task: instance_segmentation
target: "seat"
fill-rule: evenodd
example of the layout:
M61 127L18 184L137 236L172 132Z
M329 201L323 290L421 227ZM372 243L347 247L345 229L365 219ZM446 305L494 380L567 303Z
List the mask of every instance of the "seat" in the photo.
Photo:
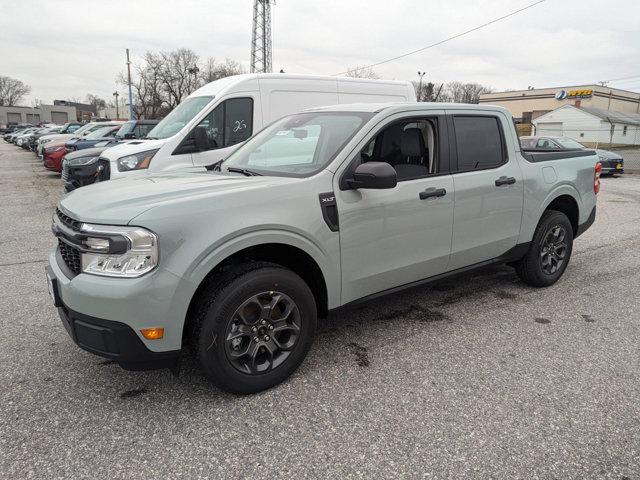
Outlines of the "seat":
M417 128L407 128L402 131L400 142L401 159L393 166L396 169L398 180L406 179L425 176L429 173L428 167L425 163L428 157L428 153L424 142L424 138L421 129Z

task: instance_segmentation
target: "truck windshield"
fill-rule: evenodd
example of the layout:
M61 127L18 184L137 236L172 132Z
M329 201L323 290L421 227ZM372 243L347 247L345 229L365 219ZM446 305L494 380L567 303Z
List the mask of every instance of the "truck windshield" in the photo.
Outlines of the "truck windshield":
M576 141L570 138L566 137L560 137L555 139L556 143L558 143L562 148L573 149L585 149L584 145L583 145Z
M149 132L146 138L153 139L162 139L171 137L177 133L188 123L207 105L213 100L214 96L200 96L188 98L182 102L173 110Z
M315 174L328 165L340 150L373 115L373 113L341 112L312 112L297 114L282 118L257 134L230 156L221 166L221 170L234 168L266 175L304 177Z
M120 139L123 139L127 133L129 133L133 131L136 125L136 121L129 121L124 123L116 133L115 136L116 137Z
M88 140L92 140L99 139L105 137L111 136L111 132L113 132L114 128L113 126L110 126L101 128L98 129L93 131L84 137Z

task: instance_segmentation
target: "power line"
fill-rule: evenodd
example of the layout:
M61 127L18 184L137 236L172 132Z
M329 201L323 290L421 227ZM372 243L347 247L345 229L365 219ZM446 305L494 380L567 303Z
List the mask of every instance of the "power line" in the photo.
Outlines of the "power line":
M410 52L399 55L395 57L384 60L368 65L359 68L369 68L384 64L402 58L415 54L440 45L468 34L500 21L510 17L546 1L547 0L539 0L517 10L511 12L503 16L497 18L478 26L429 45ZM333 75L343 75L350 72L349 70L342 72Z

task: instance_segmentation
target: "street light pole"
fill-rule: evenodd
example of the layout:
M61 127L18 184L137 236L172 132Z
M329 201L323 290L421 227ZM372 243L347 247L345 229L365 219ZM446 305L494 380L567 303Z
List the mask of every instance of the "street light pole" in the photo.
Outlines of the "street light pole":
M427 73L418 71L419 81L418 96L419 94L418 101L421 102L422 100L422 96L423 98L422 91L422 86L423 76Z
M127 47L126 52L127 61L128 79L128 85L129 107L129 118L130 120L134 119L134 117L132 99L131 73L130 68L131 64L129 54L129 50Z
M118 100L119 94L116 90L113 94L114 98L115 96L116 114L116 120L119 119L119 115Z

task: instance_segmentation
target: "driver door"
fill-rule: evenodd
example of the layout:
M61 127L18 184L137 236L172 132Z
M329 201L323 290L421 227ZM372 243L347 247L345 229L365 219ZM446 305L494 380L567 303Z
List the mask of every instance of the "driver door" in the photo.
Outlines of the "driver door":
M360 145L355 163L366 161L383 161L391 164L396 171L398 179L397 187L389 189L356 189L340 187L340 173L334 187L339 217L342 282L342 303L348 302L446 272L451 250L454 204L453 180L449 172L449 153L447 135L447 124L443 111L429 111L427 116L396 115ZM349 176L349 167L341 174Z

